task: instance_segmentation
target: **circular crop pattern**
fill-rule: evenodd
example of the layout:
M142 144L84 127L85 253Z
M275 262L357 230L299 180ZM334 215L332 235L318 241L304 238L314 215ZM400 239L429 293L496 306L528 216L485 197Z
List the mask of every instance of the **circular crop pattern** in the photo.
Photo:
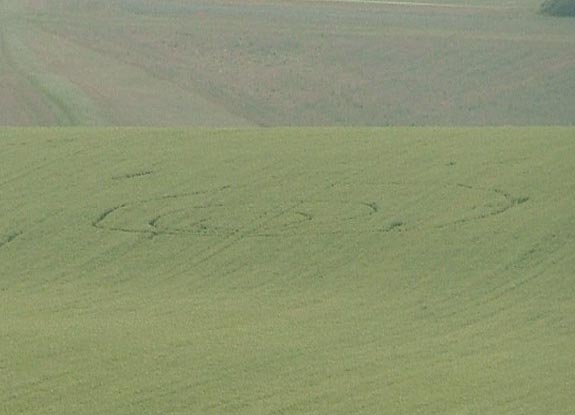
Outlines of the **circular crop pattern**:
M122 203L103 212L92 224L96 227L115 231L139 233L154 235L178 235L227 237L239 234L243 236L279 236L365 233L370 232L401 232L424 228L439 228L461 224L494 216L524 202L528 198L516 198L501 190L480 188L459 184L435 186L413 183L350 183L306 193L292 197L286 196L298 193L285 191L285 197L280 189L258 189L225 187L216 190L167 195L136 201ZM247 199L246 194L258 195Z

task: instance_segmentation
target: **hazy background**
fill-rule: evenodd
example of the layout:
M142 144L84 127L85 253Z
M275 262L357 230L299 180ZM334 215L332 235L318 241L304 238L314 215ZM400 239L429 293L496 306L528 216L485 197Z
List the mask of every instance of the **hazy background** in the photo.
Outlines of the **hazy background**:
M147 126L176 125L218 126L417 125L495 125L572 124L575 105L575 26L571 20L539 16L539 1L446 1L457 7L433 6L294 1L30 0L26 1L4 0L1 4L0 93L0 125L130 125Z

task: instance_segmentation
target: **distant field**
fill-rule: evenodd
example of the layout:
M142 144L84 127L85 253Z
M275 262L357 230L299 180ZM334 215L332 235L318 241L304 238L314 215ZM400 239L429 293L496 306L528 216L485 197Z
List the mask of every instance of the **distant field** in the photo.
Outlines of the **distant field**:
M575 27L570 20L538 16L539 1L435 0L397 4L326 1L264 1L54 0L3 0L0 18L0 125L120 125L153 126L193 125L197 126L452 125L572 125L575 105Z
M219 414L572 414L575 406L575 290L573 282L575 238L574 190L575 130L566 128L402 129L329 129L192 130L114 129L2 129L0 137L0 414Z

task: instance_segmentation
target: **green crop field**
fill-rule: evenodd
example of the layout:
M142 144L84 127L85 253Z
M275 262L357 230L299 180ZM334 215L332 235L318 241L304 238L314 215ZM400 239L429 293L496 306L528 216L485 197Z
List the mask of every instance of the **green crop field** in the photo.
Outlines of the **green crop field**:
M481 0L0 0L0 415L374 415L571 415L575 413L575 116L575 19L551 17L572 0Z
M288 126L533 125L573 125L575 102L575 26L572 20L547 17L539 13L540 0L433 0L425 2L398 2L240 0L0 0L0 125L55 126L59 125L178 126Z
M575 407L575 284L575 211L573 207L575 151L575 130L567 128L390 129L78 129L0 129L0 414L430 414L572 414Z

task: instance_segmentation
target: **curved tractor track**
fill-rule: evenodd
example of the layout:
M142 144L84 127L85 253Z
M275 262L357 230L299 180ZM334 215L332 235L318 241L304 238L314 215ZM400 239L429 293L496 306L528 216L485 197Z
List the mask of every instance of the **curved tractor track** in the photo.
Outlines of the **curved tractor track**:
M32 114L35 123L45 123L51 118L55 118L59 125L76 125L80 122L74 113L74 109L48 87L31 71L28 63L19 62L13 51L13 39L17 39L22 49L26 46L18 37L18 30L23 31L30 30L30 27L23 28L10 20L10 15L0 17L0 70L4 71L4 76L13 80L14 84L22 86L17 89L21 108L21 112ZM22 90L30 92L23 95Z

